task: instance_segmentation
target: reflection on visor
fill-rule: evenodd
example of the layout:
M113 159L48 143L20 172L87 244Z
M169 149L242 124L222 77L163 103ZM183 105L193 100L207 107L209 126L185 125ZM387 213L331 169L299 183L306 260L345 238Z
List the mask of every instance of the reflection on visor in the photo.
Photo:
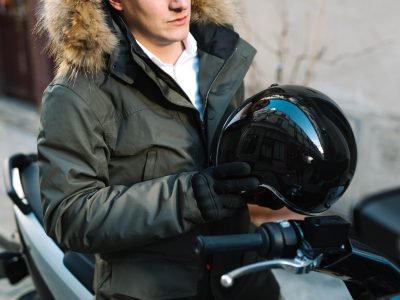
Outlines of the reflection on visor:
M266 106L266 108L273 108L280 111L284 113L292 119L307 135L313 142L317 147L323 155L323 150L321 145L320 140L309 118L305 115L303 111L298 108L295 104L286 100L278 99L271 99L269 105Z
M248 103L243 109L232 118L227 126L228 127L234 123L244 118L256 116L258 113L275 110L283 113L297 125L310 139L322 154L324 153L320 140L316 131L311 121L308 117L297 105L293 103L293 100L285 98L280 98L276 97L263 98L257 101Z

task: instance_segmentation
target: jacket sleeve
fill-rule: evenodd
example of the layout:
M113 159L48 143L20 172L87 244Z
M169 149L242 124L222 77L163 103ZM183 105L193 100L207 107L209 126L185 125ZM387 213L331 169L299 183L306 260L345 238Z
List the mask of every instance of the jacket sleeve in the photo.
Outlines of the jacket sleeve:
M117 185L109 186L108 164L109 152L104 140L102 126L94 113L83 99L67 87L59 85L49 86L44 95L41 116L41 126L38 138L38 151L41 197L46 231L61 247L76 251L105 253L143 246L159 239L172 237L191 230L198 224L204 222L195 202L191 185L191 177L193 173L181 173L139 183L129 186Z

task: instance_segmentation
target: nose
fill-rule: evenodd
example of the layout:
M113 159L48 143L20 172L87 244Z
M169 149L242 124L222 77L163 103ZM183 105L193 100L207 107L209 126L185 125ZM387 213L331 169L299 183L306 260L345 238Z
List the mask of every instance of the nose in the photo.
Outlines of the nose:
M177 11L187 10L189 8L191 0L171 0L170 3L170 9L173 10L179 10Z

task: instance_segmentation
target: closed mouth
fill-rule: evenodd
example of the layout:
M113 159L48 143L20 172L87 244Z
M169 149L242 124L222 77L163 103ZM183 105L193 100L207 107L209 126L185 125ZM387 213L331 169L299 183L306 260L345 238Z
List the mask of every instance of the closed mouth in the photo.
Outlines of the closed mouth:
M179 22L184 22L187 18L187 16L183 16L183 17L178 18L168 21L168 23Z

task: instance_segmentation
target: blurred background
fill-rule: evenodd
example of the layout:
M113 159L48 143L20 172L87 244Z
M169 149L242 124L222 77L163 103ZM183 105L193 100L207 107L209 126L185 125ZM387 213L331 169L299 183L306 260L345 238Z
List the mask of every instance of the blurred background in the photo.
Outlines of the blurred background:
M33 34L36 22L35 13L35 9L39 1L35 0L0 0L0 93L19 98L23 101L27 101L39 107L43 89L50 81L52 77L52 62L47 56L44 50L44 41L37 36Z
M351 220L352 207L368 195L400 185L400 106L398 98L400 91L400 1L394 0L238 0L237 7L240 16L236 29L243 37L257 48L258 53L246 79L247 97L275 83L308 85L325 93L339 103L352 124L358 144L359 158L356 174L352 184L344 196L330 211ZM17 152L36 152L36 138L42 92L53 76L53 63L44 50L45 41L33 33L36 21L35 12L39 0L0 0L0 161ZM293 282L279 273L286 282L286 289L296 291L292 299L327 299L314 291L314 297L311 292L317 277L300 276ZM0 182L0 234L11 235L15 230L11 212L11 205ZM29 278L16 291L0 279L0 299L14 299L30 287ZM337 293L330 294L328 299L350 299L340 282L318 277L325 289L320 293L327 293L328 281ZM303 288L299 290L296 284L303 279Z
M400 185L400 100L398 95L400 88L400 2L394 0L244 0L240 2L241 20L238 29L241 34L258 49L258 53L250 71L247 76L247 94L252 95L276 82L307 85L323 92L339 103L352 124L357 140L359 157L355 178L343 198L333 207L333 211L349 218L354 205L368 194L374 193Z

